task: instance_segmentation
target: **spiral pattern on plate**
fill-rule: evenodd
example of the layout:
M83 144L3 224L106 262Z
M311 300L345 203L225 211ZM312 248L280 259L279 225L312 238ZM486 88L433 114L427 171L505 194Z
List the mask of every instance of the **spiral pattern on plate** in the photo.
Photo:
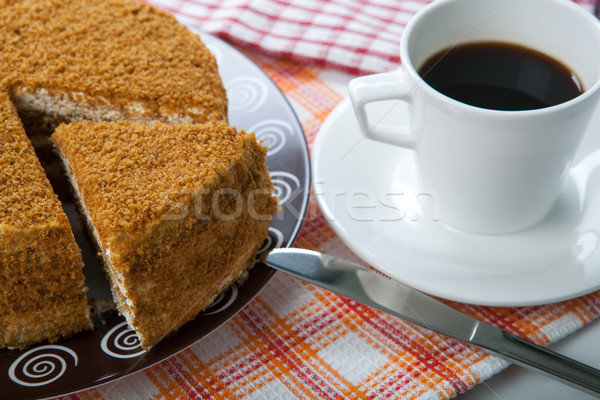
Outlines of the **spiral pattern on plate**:
M249 113L257 110L266 102L268 93L266 84L262 81L255 77L249 76L242 76L231 80L226 86L229 103L229 110L241 113Z
M57 345L43 345L30 350L23 354L12 363L8 372L10 379L14 382L22 386L33 387L46 385L57 380L65 373L69 366L71 361L75 367L78 361L77 354L72 350L66 347Z
M221 312L225 310L231 306L236 299L238 295L238 290L237 285L233 284L224 292L218 295L212 303L204 310L203 315L213 315Z
M146 352L141 347L139 339L135 331L129 328L126 322L121 322L104 335L101 342L101 348L104 353L116 358L131 358L139 356Z
M301 189L301 184L299 179L294 175L288 172L282 171L273 171L270 175L274 188L274 192L275 196L279 199L279 205L282 206L292 198L300 194L297 191Z
M283 233L279 230L270 226L268 229L268 235L259 251L259 253L263 252L269 249L272 249L282 247L283 241L284 241L284 237Z
M293 134L293 129L291 125L283 120L273 119L266 119L252 126L249 130L255 133L258 140L262 140L264 145L268 147L267 156L271 156L283 149L286 143L286 136Z

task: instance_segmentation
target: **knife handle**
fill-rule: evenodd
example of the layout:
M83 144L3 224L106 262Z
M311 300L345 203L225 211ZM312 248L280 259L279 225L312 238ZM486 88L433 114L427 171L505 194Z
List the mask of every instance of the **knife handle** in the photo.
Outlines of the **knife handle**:
M499 355L521 366L534 369L542 373L596 397L600 398L600 371L594 368L562 355L524 339L488 325L492 330L482 329L471 342L489 351Z

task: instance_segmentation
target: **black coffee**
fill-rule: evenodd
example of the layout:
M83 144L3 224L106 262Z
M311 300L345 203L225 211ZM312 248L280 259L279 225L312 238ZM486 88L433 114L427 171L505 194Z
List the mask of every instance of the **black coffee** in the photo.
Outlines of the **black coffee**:
M433 88L449 97L464 103L483 108L501 110L526 110L542 108L560 104L577 96L583 92L582 85L574 73L558 61L540 52L516 45L492 42L483 42L457 46L439 52L426 61L419 69L419 75Z

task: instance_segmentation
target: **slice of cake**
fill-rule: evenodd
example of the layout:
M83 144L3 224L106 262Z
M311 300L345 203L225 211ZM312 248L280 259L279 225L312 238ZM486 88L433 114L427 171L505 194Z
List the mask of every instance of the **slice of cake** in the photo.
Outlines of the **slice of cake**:
M118 309L137 333L143 348L147 349L194 317L211 303L214 298L254 264L257 252L266 237L270 222L278 207L266 165L266 148L257 142L254 135L223 124L211 125L168 125L160 123L151 125L129 122L78 122L60 125L51 138L64 162L84 214L102 251Z
M147 122L192 123L227 121L227 100L214 57L196 35L178 23L172 15L140 2L128 0L0 0L0 82L10 89L10 94L23 119L27 132L42 131L49 135L60 122L84 120L123 120Z
M21 348L45 339L53 341L92 326L86 299L83 272L83 261L66 216L36 156L7 94L0 92L0 347Z

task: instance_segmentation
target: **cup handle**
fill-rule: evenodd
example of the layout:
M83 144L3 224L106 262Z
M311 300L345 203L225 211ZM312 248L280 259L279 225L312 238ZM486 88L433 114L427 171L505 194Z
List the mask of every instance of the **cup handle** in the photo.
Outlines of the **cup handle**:
M350 81L349 86L349 95L361 130L364 135L371 139L411 149L415 149L416 143L414 136L410 132L408 126L399 127L397 126L375 124L374 126L370 126L368 117L365 106L369 103L379 101L396 99L410 104L412 101L404 70L400 68L399 70L356 78Z

